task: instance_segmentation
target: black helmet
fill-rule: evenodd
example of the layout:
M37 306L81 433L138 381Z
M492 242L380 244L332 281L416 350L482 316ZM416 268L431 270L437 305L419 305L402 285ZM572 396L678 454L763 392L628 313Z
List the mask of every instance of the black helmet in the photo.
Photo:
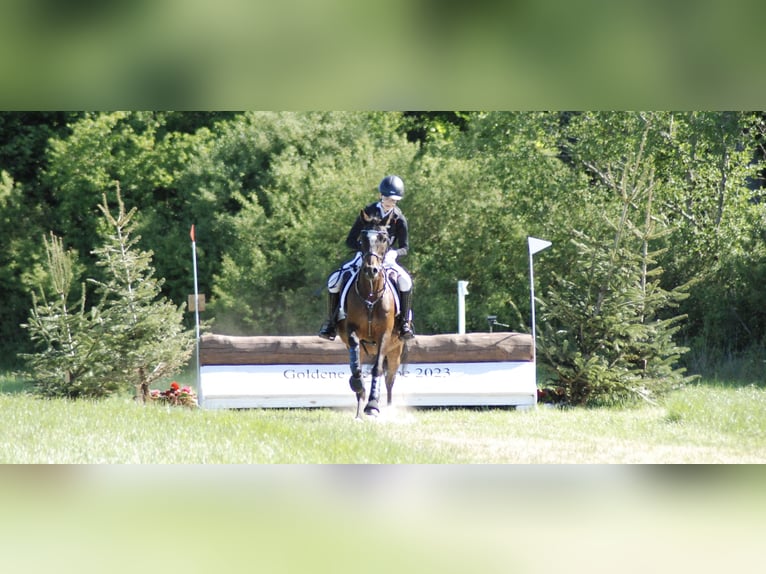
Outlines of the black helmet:
M404 184L401 178L395 175L389 175L384 178L381 181L378 188L381 195L398 200L402 199L404 192Z

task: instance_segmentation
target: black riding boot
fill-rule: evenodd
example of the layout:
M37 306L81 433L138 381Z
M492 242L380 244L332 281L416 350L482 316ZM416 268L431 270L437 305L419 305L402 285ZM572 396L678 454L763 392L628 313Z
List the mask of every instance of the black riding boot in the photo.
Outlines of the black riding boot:
M330 340L334 340L337 334L336 327L336 320L340 299L340 293L336 293L328 292L327 309L328 316L327 319L318 332L319 337Z
M412 291L407 291L405 292L400 292L401 322L400 333L400 337L405 340L413 339L414 335L411 324L410 318Z

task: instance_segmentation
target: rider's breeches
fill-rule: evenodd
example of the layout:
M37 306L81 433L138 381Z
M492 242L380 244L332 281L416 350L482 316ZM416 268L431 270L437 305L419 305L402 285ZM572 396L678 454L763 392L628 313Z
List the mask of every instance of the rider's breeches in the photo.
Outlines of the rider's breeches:
M332 293L339 293L347 281L360 266L362 257L360 252L357 252L353 259L343 264L340 268L329 275L327 285L328 291Z
M361 253L358 252L353 259L345 263L337 270L329 275L327 285L328 291L332 293L339 293L343 286L348 280L359 268L361 264ZM409 292L412 288L412 280L410 276L399 264L395 262L391 264L386 264L386 267L395 270L397 277L397 286L400 292Z
M385 266L396 271L397 277L397 286L400 292L409 292L412 288L412 280L410 276L398 263L394 262Z

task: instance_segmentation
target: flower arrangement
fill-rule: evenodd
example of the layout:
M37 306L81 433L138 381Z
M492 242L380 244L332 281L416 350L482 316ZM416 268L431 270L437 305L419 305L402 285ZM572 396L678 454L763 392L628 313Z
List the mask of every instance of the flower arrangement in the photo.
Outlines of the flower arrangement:
M168 389L164 391L153 389L150 392L150 399L154 402L178 406L197 407L197 394L188 386L181 387L177 382L173 381Z

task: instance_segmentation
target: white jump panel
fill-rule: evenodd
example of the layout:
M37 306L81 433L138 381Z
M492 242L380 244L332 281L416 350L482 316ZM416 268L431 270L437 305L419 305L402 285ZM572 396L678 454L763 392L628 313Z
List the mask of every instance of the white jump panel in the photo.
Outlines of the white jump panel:
M205 365L201 367L198 393L200 406L207 409L244 408L282 408L341 407L356 408L356 399L349 386L349 364L323 365L299 365ZM537 401L535 362L443 363L420 363L403 365L396 379L393 390L394 405L411 406L505 406L532 407ZM381 402L385 406L386 397L385 380L380 380ZM369 392L370 380L366 372L365 387Z

